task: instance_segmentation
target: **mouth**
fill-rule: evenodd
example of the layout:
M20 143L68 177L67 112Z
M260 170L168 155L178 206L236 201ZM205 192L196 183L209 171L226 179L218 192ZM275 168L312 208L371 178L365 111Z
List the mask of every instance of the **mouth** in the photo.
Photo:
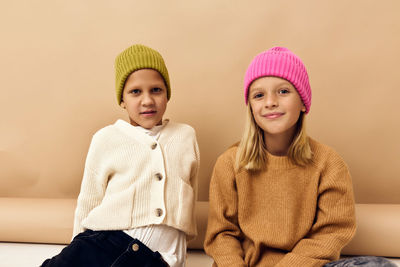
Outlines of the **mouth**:
M141 112L138 114L145 116L151 116L157 113L156 112L155 110L148 110L146 111Z
M284 113L280 112L275 112L271 113L268 113L262 116L265 117L267 119L275 119L280 117L284 115Z

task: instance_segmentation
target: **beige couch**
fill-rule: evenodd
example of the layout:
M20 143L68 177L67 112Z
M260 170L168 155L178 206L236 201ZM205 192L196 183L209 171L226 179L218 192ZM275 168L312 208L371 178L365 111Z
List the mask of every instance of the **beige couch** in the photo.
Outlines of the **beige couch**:
M59 199L55 198L51 199L29 198L0 198L0 212L1 216L0 225L0 241L12 242L47 243L65 244L69 243L72 233L73 218L76 201L75 199ZM358 224L358 229L355 237L351 242L343 251L343 255L374 255L392 257L400 257L400 205L378 204L357 204L356 208ZM202 201L198 201L196 207L199 236L189 244L189 249L202 250L207 221L208 206L208 202Z
M273 45L284 45L300 56L307 66L313 90L313 105L307 123L310 135L336 149L349 165L353 178L356 200L357 204L358 230L354 240L343 250L345 254L364 254L400 257L400 167L399 162L400 140L398 75L400 52L398 34L393 34L400 26L400 0L385 1L383 5L372 1L291 1L289 9L286 1L255 1L253 5L246 1L188 1L172 4L166 1L45 1L2 1L2 24L0 100L0 241L23 242L68 243L71 237L72 217L90 139L95 131L127 115L115 102L113 63L116 55L134 42L146 44L160 51L167 63L173 89L167 111L169 119L190 124L196 129L201 153L201 164L199 180L199 200L206 201L198 203L199 238L190 244L190 248L201 248L206 223L208 186L212 168L218 155L240 138L244 121L245 109L242 92L243 76L252 57ZM284 21L279 19L283 11L286 15ZM0 248L0 266L2 253Z

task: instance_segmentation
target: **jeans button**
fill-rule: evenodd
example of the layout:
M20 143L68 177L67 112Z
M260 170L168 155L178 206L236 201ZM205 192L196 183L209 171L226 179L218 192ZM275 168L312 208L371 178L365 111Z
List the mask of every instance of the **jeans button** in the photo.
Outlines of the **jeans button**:
M139 250L139 245L135 243L135 244L132 245L132 250L136 252L137 251Z

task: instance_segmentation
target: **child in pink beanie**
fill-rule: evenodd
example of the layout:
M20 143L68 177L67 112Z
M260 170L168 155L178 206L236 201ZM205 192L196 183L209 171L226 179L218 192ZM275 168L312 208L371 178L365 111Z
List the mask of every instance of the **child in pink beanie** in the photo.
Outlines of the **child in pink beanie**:
M360 257L338 261L342 249L352 238L356 230L355 209L351 176L343 159L331 148L307 136L305 126L305 118L311 108L311 89L306 69L300 58L285 47L273 47L255 57L248 68L244 80L244 95L247 108L247 120L241 141L230 148L219 157L215 165L210 184L210 205L207 231L204 245L206 253L214 259L214 267L279 266L283 267L302 266L394 266L383 258L371 257Z

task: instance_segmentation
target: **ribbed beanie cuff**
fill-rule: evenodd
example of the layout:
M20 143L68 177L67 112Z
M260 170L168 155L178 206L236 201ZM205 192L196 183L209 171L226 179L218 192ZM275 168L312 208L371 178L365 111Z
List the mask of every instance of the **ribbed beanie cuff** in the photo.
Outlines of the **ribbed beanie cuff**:
M306 113L309 112L311 104L311 88L309 83L309 79L306 68L300 58L293 53L289 49L282 47L274 47L257 55L250 64L246 72L244 80L244 85L245 103L248 104L249 87L253 81L261 77L269 76L280 77L290 82L295 87L299 94L306 109Z
M153 49L146 46L140 44L136 44L128 48L122 52L116 57L115 61L116 83L116 93L118 104L122 103L121 102L123 89L125 84L126 80L132 72L142 69L153 69L159 72L163 78L165 82L167 89L167 98L169 101L171 94L170 83L168 71L166 67L165 63L160 53Z

